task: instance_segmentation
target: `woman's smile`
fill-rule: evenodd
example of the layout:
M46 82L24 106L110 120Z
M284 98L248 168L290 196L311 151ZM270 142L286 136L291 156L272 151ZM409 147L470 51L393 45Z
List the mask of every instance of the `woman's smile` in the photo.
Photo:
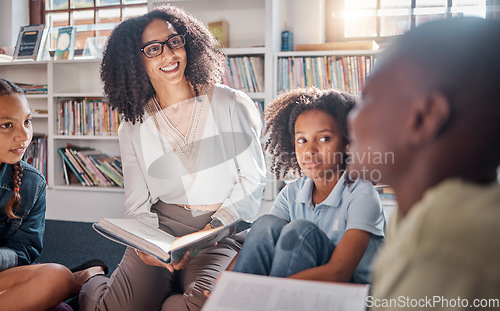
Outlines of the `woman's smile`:
M27 148L27 146L23 146L9 150L12 152L19 155L24 155L25 152Z
M169 73L172 72L176 72L179 67L179 62L177 62L173 64L168 66L162 67L160 69L161 71Z

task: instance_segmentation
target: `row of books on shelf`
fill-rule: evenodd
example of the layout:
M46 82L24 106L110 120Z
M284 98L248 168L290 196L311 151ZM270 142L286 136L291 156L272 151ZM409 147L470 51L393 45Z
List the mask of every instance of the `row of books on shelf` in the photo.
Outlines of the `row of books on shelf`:
M47 136L40 134L34 134L31 144L27 148L23 157L23 160L36 168L47 178Z
M111 157L93 148L88 147L69 146L61 148L57 148L62 160L64 179L67 185L78 183L83 186L98 187L107 187L114 186L123 187L123 177L121 157Z
M223 77L223 83L233 88L250 92L264 92L264 84L263 57L253 56L244 56L242 57L230 57L226 58L225 67L225 73Z
M111 108L107 102L100 99L86 98L82 100L73 100L61 101L57 103L57 133L60 135L116 135L120 122L120 117L119 113Z
M16 82L16 85L20 87L24 92L24 93L28 95L43 94L47 94L48 92L48 86L45 84L34 84L22 83Z
M346 56L342 57L334 56L302 57L284 57L278 59L278 91L286 91L295 88L301 88L315 86L319 88L333 88L356 94L361 92L365 78L370 72L373 67L374 61L373 55L369 56Z

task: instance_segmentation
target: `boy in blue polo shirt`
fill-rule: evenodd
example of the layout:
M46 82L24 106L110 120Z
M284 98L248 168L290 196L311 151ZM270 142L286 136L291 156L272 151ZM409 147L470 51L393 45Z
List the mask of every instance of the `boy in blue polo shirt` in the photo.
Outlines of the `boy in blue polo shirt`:
M265 147L273 156L272 170L278 179L289 172L297 173L304 176L288 184L279 194L269 215L264 215L255 221L235 264L233 271L263 275L313 280L360 283L368 283L371 262L384 241L385 216L376 191L370 183L359 179L351 180L345 172L348 144L347 115L355 103L355 97L329 89L324 91L314 88L293 90L278 97L268 108L266 119L268 123L267 130L271 135Z

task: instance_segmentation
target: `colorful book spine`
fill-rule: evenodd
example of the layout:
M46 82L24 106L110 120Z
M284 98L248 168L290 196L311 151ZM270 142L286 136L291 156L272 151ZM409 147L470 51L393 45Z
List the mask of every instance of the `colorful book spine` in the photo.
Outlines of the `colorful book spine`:
M223 83L231 87L248 92L264 92L263 57L255 56L246 56L236 57L232 56L227 58L225 64L226 68L225 73L222 79Z
M278 92L286 91L295 88L302 88L314 86L323 89L328 88L332 88L356 94L360 94L366 78L373 66L373 56L344 56L340 57L336 56L317 56L313 57L282 57L278 58L278 73L277 77L278 81Z
M87 172L91 175L98 185L102 187L108 186L112 185L109 182L99 170L93 163L89 158L80 151L74 150L75 155L81 160L87 169Z
M70 160L70 159L66 153L65 148L59 148L57 149L61 157L63 163L63 167L66 164L74 174L79 181L82 185L82 186L86 186L87 185L86 180L82 177L83 172L81 172L77 169L72 160ZM69 178L66 183L68 184L69 182Z
M87 170L85 169L83 164L76 157L73 153L73 150L70 148L65 148L65 154L79 173L82 178L85 182L86 187L87 186L94 186L95 184L94 180L93 179L89 174Z
M24 154L23 159L24 161L38 169L45 177L47 180L47 136L40 134L34 134L31 142Z
M92 148L72 146L68 147L59 148L58 151L61 157L63 165L63 174L65 182L68 185L72 183L70 173L77 177L73 182L78 181L82 186L101 187L118 186L123 188L123 174L121 168L121 160L118 156L112 158Z

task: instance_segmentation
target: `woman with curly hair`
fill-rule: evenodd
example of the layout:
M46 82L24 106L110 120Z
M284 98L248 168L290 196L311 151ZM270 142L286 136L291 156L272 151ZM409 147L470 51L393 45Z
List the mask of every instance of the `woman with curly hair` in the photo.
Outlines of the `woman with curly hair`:
M75 279L70 270L61 265L52 263L31 265L41 253L45 225L46 193L46 182L42 174L32 166L21 160L32 138L31 112L23 91L10 81L0 78L0 205L1 209L0 214L0 310L46 310L58 304L68 297L75 289Z
M348 142L347 115L356 102L352 95L332 90L309 88L293 90L280 96L272 102L266 112L267 131L271 134L265 148L272 154L272 169L278 179L290 171L304 176L287 184L278 196L269 215L262 216L255 221L239 255L233 270L239 272L311 280L363 283L367 284L371 261L384 240L385 216L376 191L370 183L358 179L353 181L348 178L346 171Z
M225 55L216 48L217 42L204 25L188 13L174 6L164 6L139 17L126 20L116 27L109 38L103 56L101 72L105 92L111 105L125 116L118 132L125 182L125 214L127 218L136 218L176 236L225 225L240 219L250 220L257 214L265 183L265 167L260 142L261 123L259 112L250 98L242 92L217 84L221 79ZM80 297L80 308L86 310L199 310L205 301L203 290L210 290L219 272L225 268L241 248L241 239L224 239L216 245L199 251L196 256L188 254L178 262L167 264L131 248L127 249L118 268L109 279L101 275L93 277L83 286Z

